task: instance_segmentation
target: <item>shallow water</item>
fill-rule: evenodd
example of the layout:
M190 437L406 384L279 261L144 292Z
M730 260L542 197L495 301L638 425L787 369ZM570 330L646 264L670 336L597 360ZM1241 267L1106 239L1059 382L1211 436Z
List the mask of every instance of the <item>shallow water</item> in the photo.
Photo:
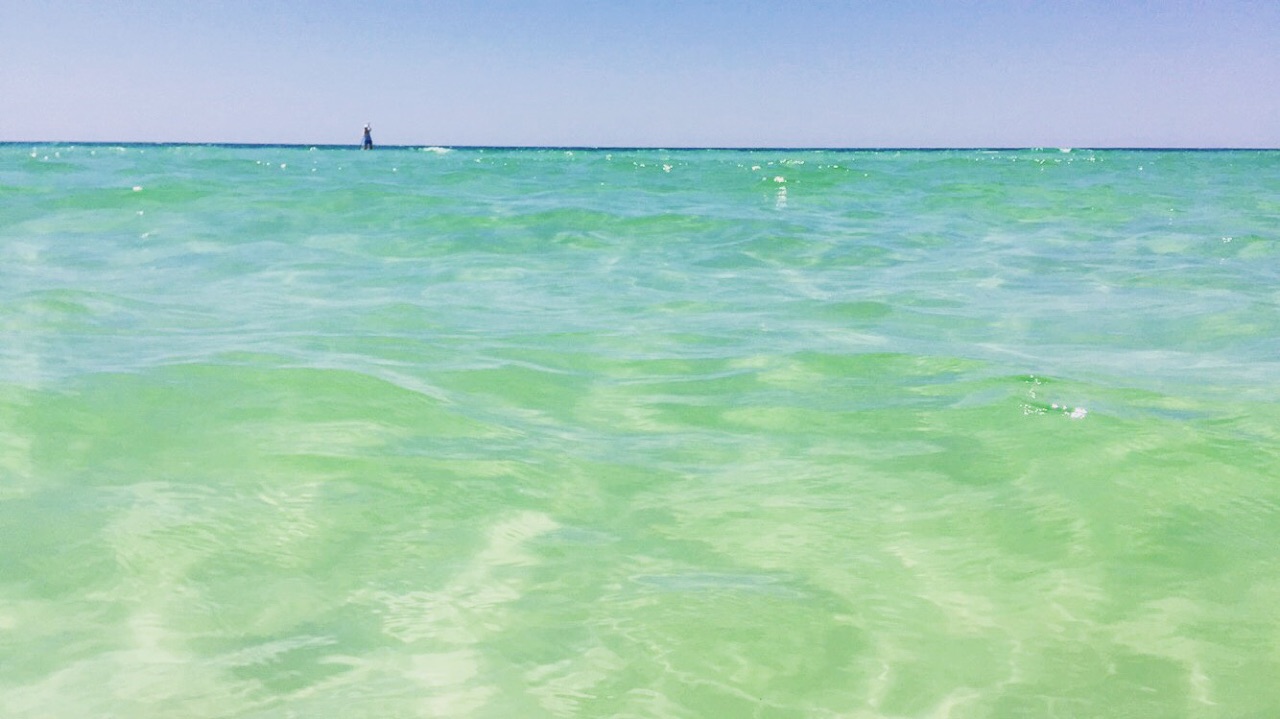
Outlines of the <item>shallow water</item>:
M18 717L732 717L1265 717L1280 704L1280 470L1280 153L1051 150L918 152L398 149L0 144L0 714Z

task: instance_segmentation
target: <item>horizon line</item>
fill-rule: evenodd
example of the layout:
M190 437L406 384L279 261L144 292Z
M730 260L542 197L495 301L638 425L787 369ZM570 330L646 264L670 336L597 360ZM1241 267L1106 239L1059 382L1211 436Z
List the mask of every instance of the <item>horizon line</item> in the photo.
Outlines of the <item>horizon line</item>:
M373 150L420 150L433 148L451 150L541 150L564 151L692 151L853 152L914 151L930 152L957 151L1187 151L1195 152L1278 151L1280 147L1248 146L1135 146L1109 145L1087 146L1031 145L1024 146L972 145L943 146L939 145L901 146L805 146L735 145L713 146L685 145L544 145L527 144L491 145L415 143L374 145ZM47 140L0 140L0 146L25 145L181 147L268 148L347 149L362 150L360 143L237 142L213 141L169 141Z

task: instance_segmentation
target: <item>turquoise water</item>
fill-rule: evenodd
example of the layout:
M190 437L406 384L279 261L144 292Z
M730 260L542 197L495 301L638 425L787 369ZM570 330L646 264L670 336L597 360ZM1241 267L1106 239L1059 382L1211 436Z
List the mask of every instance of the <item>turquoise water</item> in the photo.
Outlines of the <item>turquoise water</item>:
M1271 717L1280 707L1280 153L1051 150L922 152L405 149L0 144L0 714L9 717Z

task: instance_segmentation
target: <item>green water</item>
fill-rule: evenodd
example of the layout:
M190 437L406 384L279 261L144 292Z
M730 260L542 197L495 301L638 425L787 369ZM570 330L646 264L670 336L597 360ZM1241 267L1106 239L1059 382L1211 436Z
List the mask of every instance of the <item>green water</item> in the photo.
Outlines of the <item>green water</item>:
M1087 151L834 152L421 149L352 150L268 147L0 145L0 716L36 717L1269 717L1280 707L1280 188L1280 153Z

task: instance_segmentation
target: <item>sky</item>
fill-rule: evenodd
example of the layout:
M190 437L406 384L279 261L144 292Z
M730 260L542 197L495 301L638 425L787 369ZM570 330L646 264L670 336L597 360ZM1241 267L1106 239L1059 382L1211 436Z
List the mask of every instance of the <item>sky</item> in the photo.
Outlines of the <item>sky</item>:
M362 0L4 0L0 14L0 141L186 142L355 144L368 121L378 144L434 145L703 147L1280 147L1280 1L1274 0L950 0L737 0Z

